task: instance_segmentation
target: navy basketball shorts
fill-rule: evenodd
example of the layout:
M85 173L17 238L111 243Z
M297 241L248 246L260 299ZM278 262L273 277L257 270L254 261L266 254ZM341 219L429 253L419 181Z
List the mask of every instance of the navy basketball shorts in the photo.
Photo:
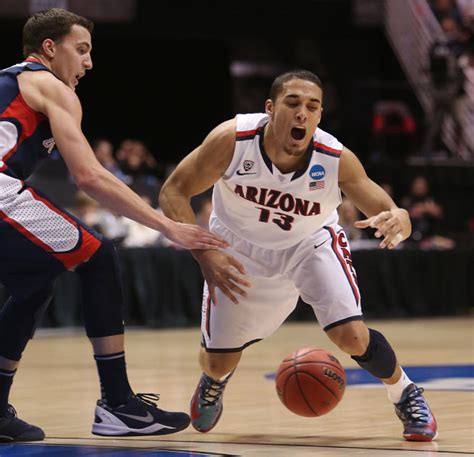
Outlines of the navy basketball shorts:
M296 306L299 296L312 307L320 326L327 330L343 322L362 319L361 303L355 270L352 265L349 245L342 227L336 224L323 227L306 239L287 249L273 250L260 247L240 238L225 226L214 216L211 220L211 231L227 241L231 245L225 251L234 257L245 266L247 274L246 278L251 284L246 297L238 296L239 303L235 304L216 287L216 304L211 302L207 282L204 286L201 317L202 345L209 352L228 352L240 350L253 343L269 336L279 328Z
M0 280L12 293L28 287L29 281L36 282L39 276L46 280L53 279L64 270L71 270L90 258L101 245L101 236L86 226L76 218L57 206L48 199L22 181L0 173Z

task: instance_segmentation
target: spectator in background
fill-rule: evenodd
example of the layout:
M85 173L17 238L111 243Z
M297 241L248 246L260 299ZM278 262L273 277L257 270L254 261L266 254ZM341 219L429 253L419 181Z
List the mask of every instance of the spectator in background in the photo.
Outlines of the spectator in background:
M101 207L99 203L94 199L79 189L74 196L74 205L70 210L74 215L80 218L101 234L112 240L115 244L119 244L124 240L127 235L127 229L124 224L122 216L113 213L105 208Z
M474 1L470 0L457 0L457 5L460 12L463 24L465 26L473 33L474 31Z
M92 148L97 159L101 165L119 179L126 184L130 184L131 182L130 178L125 175L120 169L118 163L113 154L113 147L112 143L108 140L104 138L98 138L92 142Z
M397 203L397 201L393 187L393 186L390 182L386 181L380 183L380 187L385 190L390 197Z
M452 249L455 245L454 240L438 235L439 223L443 218L443 208L434 198L431 194L427 179L423 176L416 176L410 184L409 193L402 198L402 205L409 213L412 224L412 234L410 239L418 247L425 249Z
M102 234L113 240L116 245L124 247L140 247L151 246L159 244L158 240L162 237L161 233L120 215L112 213L106 209L101 207L99 203L82 191L78 191L74 197L74 205L71 211L75 216L79 217L90 226ZM145 195L139 195L147 204L151 204L150 199Z
M458 24L455 20L447 16L441 19L440 24L446 38L448 47L456 58L458 58L464 54L467 50L470 41L472 37L470 31L466 26Z
M458 24L462 24L462 17L461 13L458 8L458 6L455 0L431 0L430 4L434 14L439 22L445 17L449 17L455 20Z
M370 237L369 233L355 226L355 222L361 219L362 215L353 203L347 197L343 197L341 204L338 208L339 221L338 222L343 228L347 238L350 242L351 251L355 251L361 249L376 249L378 246L380 241L374 237Z
M102 233L101 227L98 226L97 222L98 218L97 216L100 205L97 201L88 195L83 191L77 191L74 197L74 206L70 209L71 213L72 213L94 229Z
M119 148L118 157L120 167L123 172L134 180L141 176L157 176L157 164L156 160L142 141L134 140L124 140Z
M148 197L153 207L157 205L157 198L163 177L163 173L160 169L158 163L146 146L142 141L126 139L122 142L117 152L117 158L119 162L120 168L127 177L129 181L129 185L137 194Z
M126 234L121 244L124 247L149 247L159 244L159 240L162 236L161 233L151 229L128 218L122 217L121 222L126 230ZM151 205L151 201L149 197L145 195L139 195L147 204Z

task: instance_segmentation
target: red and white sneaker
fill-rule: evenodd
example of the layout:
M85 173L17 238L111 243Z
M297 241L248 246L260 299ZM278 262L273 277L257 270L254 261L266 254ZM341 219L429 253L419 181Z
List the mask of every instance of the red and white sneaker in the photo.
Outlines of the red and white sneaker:
M429 407L423 395L424 389L419 387L412 383L406 387L399 402L395 404L395 412L402 422L404 426L403 437L409 441L431 441L437 438L437 425L436 420Z
M223 409L223 394L228 381L234 372L232 372L223 381L218 381L211 378L204 373L202 374L197 387L191 400L190 410L191 422L192 426L198 431L205 433L213 429L221 417Z

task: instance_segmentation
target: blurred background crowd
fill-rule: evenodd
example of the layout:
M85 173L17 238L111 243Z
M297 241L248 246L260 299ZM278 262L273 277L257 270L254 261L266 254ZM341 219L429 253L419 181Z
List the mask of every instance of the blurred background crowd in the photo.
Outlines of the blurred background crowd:
M359 156L370 176L387 190L396 202L409 211L413 222L413 234L399 249L454 249L474 246L474 27L474 0L304 0L296 5L277 6L266 0L227 7L211 1L175 6L141 0L125 0L111 8L111 1L49 0L30 0L27 6L8 2L0 4L0 34L3 42L20 43L12 35L20 36L23 19L32 11L53 6L65 7L96 20L93 55L95 67L77 88L84 105L84 128L99 162L158 210L158 190L178 161L191 151L214 125L241 112L262 111L272 79L281 72L300 66L319 74L324 84L324 112L321 127L336 136ZM170 246L170 242L156 232L110 212L75 187L60 156L55 153L30 181L97 230L124 247ZM379 245L372 232L356 230L352 223L363 215L345 198L340 208L340 222L346 229L353 249L371 249ZM193 200L199 223L205 227L212 207L209 191ZM2 68L21 60L21 50L12 46L0 58ZM288 10L294 11L295 18L288 17Z

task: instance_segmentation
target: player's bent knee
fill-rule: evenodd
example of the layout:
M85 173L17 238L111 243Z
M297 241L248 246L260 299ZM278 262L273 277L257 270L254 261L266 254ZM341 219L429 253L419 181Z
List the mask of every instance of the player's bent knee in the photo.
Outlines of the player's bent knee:
M339 340L335 342L338 347L344 352L351 355L356 354L364 354L368 346L366 341L357 335L350 334L340 338Z
M365 353L369 343L369 338L368 329L362 321L356 321L347 323L334 327L327 331L328 337L344 352L351 355L363 354Z
M365 369L377 378L388 378L392 376L395 371L397 363L396 356L392 348L389 343L381 333L373 329L369 329L370 339L366 352L361 356L351 356L361 367Z
M117 253L113 242L105 238L101 242L101 246L91 258L76 270L80 277L84 310L84 320L87 336L91 338L104 337L124 333L123 318L124 301Z
M116 260L116 250L113 242L105 237L101 239L101 244L99 248L89 260L85 262L77 269L77 273L80 275L96 270L106 267L111 268Z

